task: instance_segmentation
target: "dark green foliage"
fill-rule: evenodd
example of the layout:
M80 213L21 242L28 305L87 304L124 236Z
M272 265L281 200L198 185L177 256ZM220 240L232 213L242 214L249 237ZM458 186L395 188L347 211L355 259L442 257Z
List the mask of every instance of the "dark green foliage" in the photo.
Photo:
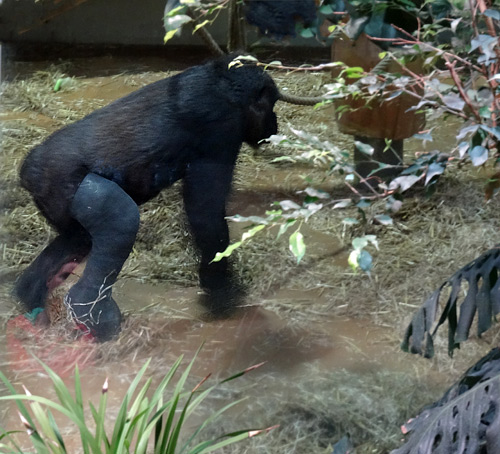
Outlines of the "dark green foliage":
M456 384L451 387L440 400L424 410L414 419L405 424L404 428L412 434L406 444L400 448L391 452L391 454L453 454L457 453L480 454L500 453L500 350L495 348L467 371Z
M500 311L500 244L471 262L457 272L437 289L424 303L415 315L406 330L402 346L403 350L424 355L426 357L432 357L434 353L433 339L439 326L448 321L449 337L448 351L451 356L454 349L459 347L460 343L467 340L472 323L477 312L477 332L479 336L490 328L495 317ZM430 332L437 316L440 294L445 287L451 288L449 297L437 324L432 333ZM458 304L460 291L464 282L468 284L467 293L462 303Z

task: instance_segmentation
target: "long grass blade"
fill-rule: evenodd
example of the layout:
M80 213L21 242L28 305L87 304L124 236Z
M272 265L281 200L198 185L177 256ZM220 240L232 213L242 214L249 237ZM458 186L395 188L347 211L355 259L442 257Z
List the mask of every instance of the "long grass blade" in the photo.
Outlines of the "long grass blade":
M73 398L69 390L60 376L55 373L52 369L37 358L36 359L44 369L50 378L53 383L53 387L60 402L65 408L70 409L78 416L83 419L83 412L82 403L79 407L77 402ZM76 393L78 394L78 390L75 388ZM78 374L75 376L78 377ZM76 385L76 379L75 382Z
M189 393L188 401L184 406L179 419L180 423L178 422L171 431L173 418L175 415L176 408L179 400L194 363L203 345L203 343L198 349L181 376L175 387L174 394L176 401L176 405L171 407L166 426L168 426L168 433L165 429L164 436L164 441L166 438L166 434L171 434L168 438L168 442L166 446L162 442L162 449L161 453L167 453L174 452L178 439L181 427L184 420L186 409L192 399L193 393ZM169 419L171 423L168 423Z
M72 420L75 421L77 418L80 422L79 427L83 427L86 429L80 432L80 437L84 454L89 454L90 450L95 454L100 454L100 446L96 443L94 438L87 426L85 420L81 383L78 366L75 366L74 383L75 397L74 400L71 393L60 376L56 373L48 366L38 359L36 360L38 361L52 380L54 389L61 404L73 414Z
M180 396L176 389L173 399L170 400L170 407L165 424L162 428L162 432L161 436L159 440L160 442L159 446L155 446L155 454L166 454L170 436L174 427L173 422L177 408Z
M33 395L29 396L21 394L13 394L15 395L4 396L0 396L0 401L6 401L13 400L17 403L21 401L36 402L51 408L62 414L75 423L80 431L84 432L84 436L92 442L92 449L94 453L99 454L99 451L93 442L93 438L84 420L82 420L70 410L59 404L47 398ZM31 417L27 422L34 428L37 427L32 422Z
M279 425L275 425L267 428L249 431L238 431L224 435L218 438L226 438L218 443L211 444L213 445L203 447L201 450L191 450L188 454L206 454L217 450L229 445L243 440L247 438L252 438L259 435L267 433L279 427ZM202 444L198 445L200 448Z
M237 401L228 404L209 416L209 417L202 422L195 431L189 438L179 452L179 454L186 452L188 448L191 443L201 432L205 427L217 419L222 414L234 406L235 406L246 400L246 397ZM206 391L211 391L214 387L213 387Z
M40 432L44 434L44 438L48 439L48 445L51 451L57 454L64 454L65 450L58 444L58 438L54 429L53 424L55 425L55 422L52 416L52 422L50 416L50 411L45 412L40 403L34 401L30 403L30 404L34 417L38 424L40 428ZM25 387L26 395L31 397L31 394Z
M218 442L216 440L210 441L206 441L199 444L195 447L189 451L189 454L206 454L222 448L229 445L246 439L250 437L249 432L247 431L243 431L241 432L232 434L230 437Z
M111 452L118 450L119 443L122 438L122 434L125 429L127 419L127 415L128 405L132 398L134 393L148 366L149 366L150 360L148 360L139 371L134 379L130 385L123 400L118 413L115 423L115 425L111 439L110 448Z
M165 390L169 384L174 375L177 371L183 359L183 354L173 364L168 372L162 380L156 389L151 399L151 405L157 405L159 409L159 407L163 405L163 395Z
M80 418L85 421L83 400L81 382L78 365L75 365L74 380L75 399L74 402L74 411L78 413ZM89 454L89 440L85 437L83 433L80 433L82 447L84 454ZM99 445L98 442L94 444ZM54 386L56 385L54 382Z
M12 452L12 454L23 454L23 452L16 442L14 440L12 437L13 434L20 433L24 433L21 431L4 431L4 430L0 425L0 449L5 449L5 450L9 449L11 451L5 451L8 452ZM4 444L3 445L2 440L7 439L4 441L8 441L9 445ZM17 451L12 451L13 446Z
M27 408L21 400L16 400L16 404L18 408L20 413L25 419L30 426L35 427L35 425ZM0 370L0 378L8 389L11 395L16 395L17 391L10 382L4 374ZM14 399L9 399L12 400Z
M146 438L145 446L147 447L149 438L149 433L147 436L145 433L145 429L147 426L148 421L148 417L151 411L151 405L147 398L142 401L142 403L137 416L136 416L134 424L137 437L135 441L135 447L133 452L136 454L146 454L146 450L140 451L138 450L138 446L143 438Z
M225 383L231 381L244 375L263 366L267 362L261 362L261 363L251 366L242 371L235 374L221 381L219 384Z
M61 435L60 431L54 418L51 411L49 410L48 409L47 413L49 421L56 438L56 444L62 449L58 450L58 451L62 453L67 453L66 447L63 439Z
M184 389L199 351L198 350L183 372L175 385L172 396L165 403L164 398L165 390L170 384L182 361L182 357L177 359L155 390L150 400L147 396L152 384L152 378L148 378L139 390L138 388L148 367L150 360L143 365L131 383L118 410L111 438L106 434L105 422L106 418L108 383L106 378L97 408L89 401L89 407L95 427L95 433L88 427L85 417L81 380L78 367L75 368L75 384L74 397L61 378L48 367L41 363L51 379L59 402L40 396L33 396L26 389L26 394L19 394L5 376L0 371L0 380L5 383L12 396L0 396L0 402L14 400L18 407L20 416L37 454L67 454L67 449L53 414L56 410L79 428L84 454L147 454L154 429L154 454L205 454L259 433L263 431L241 431L200 443L189 451L189 446L205 427L227 410L241 402L232 402L212 414L202 422L179 452L178 447L181 430L187 420L208 395L218 384L201 391L201 386L205 383L209 376L200 381L198 385L189 392ZM9 446L11 454L24 454L7 433L0 431L0 449ZM236 378L259 366L254 366L221 382L223 383Z
M127 415L124 427L117 445L118 449L122 449L121 448L131 444L136 428L137 423L140 418L145 415L141 414L138 415L139 410L141 407L144 399L148 399L145 396L152 382L152 378L149 378L144 385L140 390L137 396L127 412Z
M136 448L136 452L139 453L145 452L150 435L154 429L158 428L159 421L164 415L168 408L169 409L172 404L172 400L170 400L157 409L157 410L149 420L148 423ZM164 426L160 426L160 437L155 439L154 450L155 454L161 452L159 446L161 443L163 435Z
M95 441L97 445L102 446L103 442L105 443L105 446L109 446L109 442L106 437L105 428L104 423L105 425L107 403L108 395L108 379L106 378L102 388L100 397L99 402L99 408L97 411L91 402L89 402L89 406L96 426L95 431Z

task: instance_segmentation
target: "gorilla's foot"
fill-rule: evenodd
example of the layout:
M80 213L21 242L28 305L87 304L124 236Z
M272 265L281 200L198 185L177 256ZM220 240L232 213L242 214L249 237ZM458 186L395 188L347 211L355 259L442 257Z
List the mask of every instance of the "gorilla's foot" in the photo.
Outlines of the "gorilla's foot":
M80 292L74 286L65 297L64 302L69 314L79 327L89 332L98 340L102 342L110 340L120 332L121 326L121 313L118 306L112 297L110 291L100 293L93 299L87 296L92 292Z
M206 317L217 319L231 317L241 305L246 295L244 287L240 285L229 285L215 289L204 289L204 292L200 295L199 302L207 311Z

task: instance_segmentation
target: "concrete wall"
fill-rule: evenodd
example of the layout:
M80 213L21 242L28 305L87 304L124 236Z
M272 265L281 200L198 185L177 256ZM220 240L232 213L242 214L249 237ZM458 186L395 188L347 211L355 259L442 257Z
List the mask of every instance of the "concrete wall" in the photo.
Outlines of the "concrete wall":
M165 0L45 0L37 2L33 0L5 0L0 7L0 40L5 41L50 43L91 44L134 44L143 45L162 44L164 35L162 20ZM189 32L182 38L188 43L194 40Z
M37 2L32 0L0 0L0 41L50 43L87 44L163 45L164 30L162 20L166 0L41 0ZM220 44L226 44L227 17L221 15L214 26L207 28ZM201 41L199 37L192 34L190 27L186 27L181 37L174 37L167 45L200 45ZM314 40L293 39L291 44L300 46L314 45ZM258 37L252 26L248 42L254 42Z

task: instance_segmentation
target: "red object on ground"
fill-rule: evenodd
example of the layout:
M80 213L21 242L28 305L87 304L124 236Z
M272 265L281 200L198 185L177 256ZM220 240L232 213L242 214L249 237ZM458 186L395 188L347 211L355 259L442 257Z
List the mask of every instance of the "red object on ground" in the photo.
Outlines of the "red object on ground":
M26 316L20 315L7 321L6 334L10 368L17 371L32 372L43 371L43 368L36 358L40 360L61 376L72 374L76 364L81 370L93 364L96 350L93 336L89 333L85 333L75 341L70 341L54 335L47 336L47 328L34 325Z

